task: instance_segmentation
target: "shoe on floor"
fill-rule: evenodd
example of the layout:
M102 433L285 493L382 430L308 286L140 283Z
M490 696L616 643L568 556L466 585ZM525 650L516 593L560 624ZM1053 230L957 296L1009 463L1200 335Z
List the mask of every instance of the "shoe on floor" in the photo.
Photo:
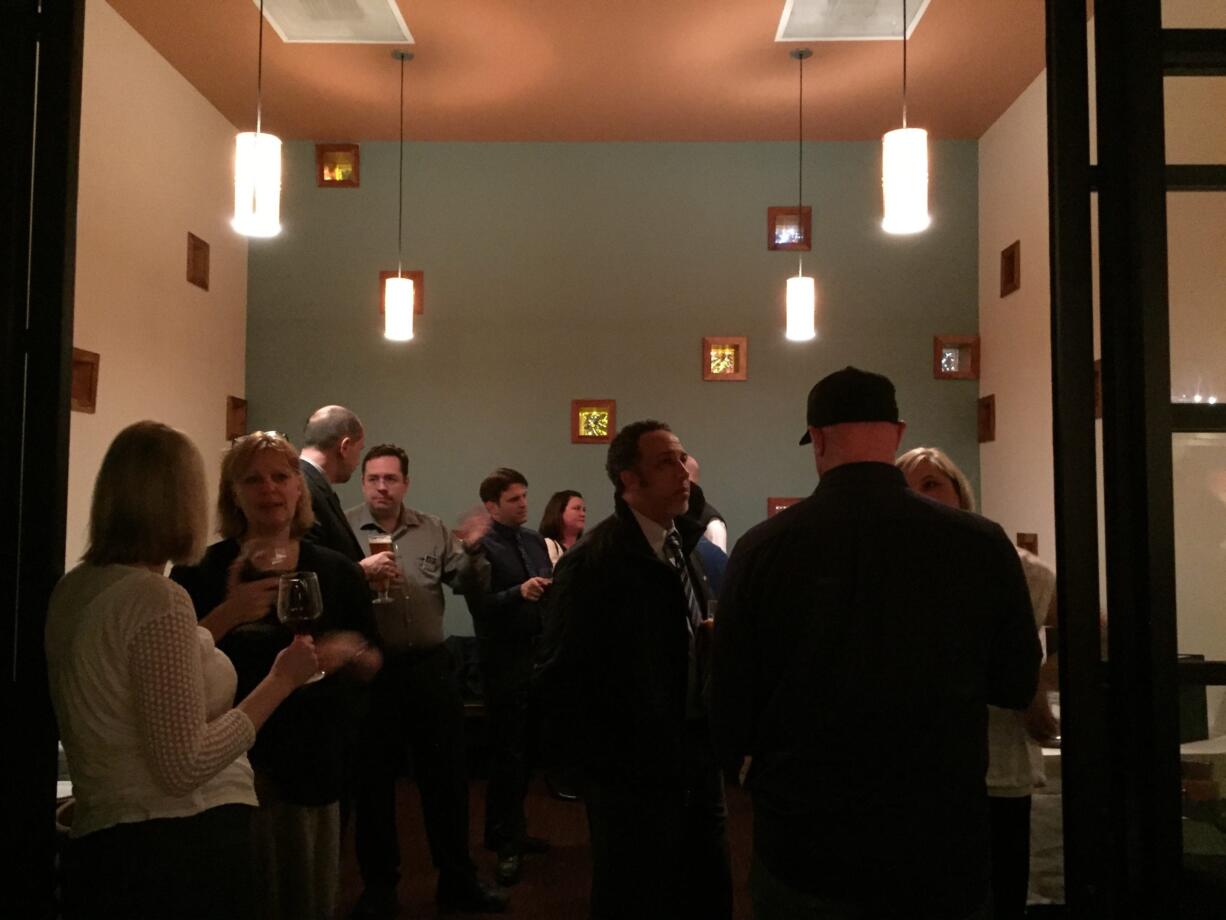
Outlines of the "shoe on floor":
M495 878L499 885L510 887L517 883L520 878L522 869L520 853L516 852L501 852L498 857Z
M437 893L436 898L440 911L446 913L502 913L508 909L510 897L509 893L503 888L488 884L475 877L458 884L447 884L441 881Z
M398 915L400 906L398 902L395 888L379 886L364 889L351 915L352 920L390 920Z

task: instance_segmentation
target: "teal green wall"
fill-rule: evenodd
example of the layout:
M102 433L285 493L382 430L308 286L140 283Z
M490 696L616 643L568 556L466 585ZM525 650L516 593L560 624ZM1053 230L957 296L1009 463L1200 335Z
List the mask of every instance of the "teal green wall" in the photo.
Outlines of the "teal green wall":
M410 344L383 341L378 306L378 271L396 267L396 143L362 144L360 189L317 189L312 144L295 141L284 148L283 234L249 245L247 392L252 427L284 429L297 444L305 417L320 404L339 402L362 416L370 443L393 440L411 454L410 504L452 520L476 502L478 481L495 465L515 466L529 478L532 525L552 491L575 487L586 495L593 524L611 510L611 487L603 473L604 446L570 445L568 413L572 397L616 398L619 423L653 416L668 421L702 466L702 485L728 519L734 539L763 517L767 496L806 495L816 484L812 453L795 444L804 427L804 395L816 379L849 363L886 373L895 381L908 430L904 445L935 444L946 448L977 483L976 383L932 378L932 336L977 331L977 150L974 141L932 144L931 230L913 238L891 238L880 230L879 144L831 143L806 145L805 199L814 209L814 251L805 255L805 271L817 277L819 338L806 344L782 338L784 280L797 269L796 254L766 251L766 208L795 201L796 147L784 143L572 144L413 143L405 149L404 267L425 270L425 311ZM712 383L701 380L700 346L703 335L748 335L748 382ZM356 479L339 490L346 505L361 501ZM455 606L448 614L454 631L471 631Z

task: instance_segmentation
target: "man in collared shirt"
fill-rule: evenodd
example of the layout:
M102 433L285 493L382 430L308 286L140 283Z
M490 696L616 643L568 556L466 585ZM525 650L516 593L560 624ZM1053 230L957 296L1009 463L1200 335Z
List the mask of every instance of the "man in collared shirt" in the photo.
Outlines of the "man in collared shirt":
M411 750L427 836L438 875L437 898L443 909L477 912L502 912L508 907L507 892L479 881L469 850L468 780L465 753L463 704L454 679L454 664L444 642L444 583L459 595L479 592L489 585L489 567L479 543L489 523L483 516L466 519L454 534L437 517L408 508L403 502L409 488L408 456L400 447L385 444L370 448L362 462L363 504L347 511L348 523L364 545L375 535L392 535L398 572L389 590L391 602L375 607L386 662L373 687L372 708L367 720L356 814L356 850L365 888L355 916L395 916L400 857L395 822L395 781L406 739ZM380 569L372 567L372 581L380 578Z
M708 590L696 547L703 528L684 516L691 493L684 448L666 424L646 420L624 427L610 444L606 469L615 489L615 512L560 559L547 600L539 679L546 706L579 776L589 822L593 867L590 916L595 920L645 916L665 920L729 920L732 902L722 780L711 749L703 697Z
M540 601L550 584L552 567L544 541L540 534L523 526L527 518L527 481L520 472L500 467L482 482L478 491L493 524L481 542L491 564L491 588L479 603L471 605L477 639L491 749L490 776L486 796L485 846L498 853L497 880L509 886L519 879L522 855L547 851L548 842L528 835L524 804L530 772L528 760L529 701L536 642L540 632Z

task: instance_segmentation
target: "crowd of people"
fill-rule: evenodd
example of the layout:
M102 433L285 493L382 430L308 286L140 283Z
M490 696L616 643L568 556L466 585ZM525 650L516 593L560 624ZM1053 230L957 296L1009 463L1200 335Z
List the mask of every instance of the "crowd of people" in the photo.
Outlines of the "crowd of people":
M591 901L574 912L598 920L731 920L733 898L724 783L744 786L754 807L751 895L757 918L1012 920L1025 914L1029 806L1037 741L1056 732L1040 678L1039 628L1054 616L1054 576L1036 557L1014 549L999 526L975 514L970 483L942 451L921 447L897 457L904 430L892 383L879 375L847 367L820 380L809 393L802 444L810 444L820 480L813 495L749 530L727 556L728 525L698 487L699 466L667 423L647 419L621 428L606 453L615 513L589 530L583 495L563 489L549 499L538 531L528 527L527 478L499 467L479 484L481 507L453 526L408 504L409 454L395 443L369 447L359 417L342 406L324 406L307 420L300 452L275 431L236 438L223 458L216 501L219 541L205 548L208 514L202 457L184 434L154 421L131 424L111 444L95 482L87 552L54 590L46 627L51 691L77 800L61 881L65 917L333 918L337 908L341 840L350 824L363 886L354 917L397 917L401 874L395 786L410 754L442 912L503 913L528 858L549 852L549 841L531 833L525 806L539 720L567 798L581 798L590 831ZM474 623L490 754L482 844L496 854L494 880L480 877L471 853L464 708L444 630L444 585L465 599ZM334 488L359 473L363 502L345 511Z

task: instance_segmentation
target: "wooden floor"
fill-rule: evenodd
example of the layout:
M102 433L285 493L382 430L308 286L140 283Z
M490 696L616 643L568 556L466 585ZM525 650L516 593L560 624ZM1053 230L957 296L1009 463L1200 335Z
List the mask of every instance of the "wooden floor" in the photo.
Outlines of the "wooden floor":
M554 846L549 854L525 858L522 880L512 889L511 909L505 916L538 920L582 920L587 916L590 864L586 820L582 803L561 801L551 796L539 776L530 789L527 805L529 833L549 839ZM413 920L438 916L434 901L435 875L424 836L416 786L403 780L397 788L398 827L402 851L401 918ZM745 886L751 852L751 816L748 798L737 788L728 790L730 844L732 855L736 918L750 918L751 910ZM493 879L495 856L480 847L484 810L484 781L475 780L470 787L473 857L483 878ZM342 847L340 918L347 918L362 889L350 838Z

